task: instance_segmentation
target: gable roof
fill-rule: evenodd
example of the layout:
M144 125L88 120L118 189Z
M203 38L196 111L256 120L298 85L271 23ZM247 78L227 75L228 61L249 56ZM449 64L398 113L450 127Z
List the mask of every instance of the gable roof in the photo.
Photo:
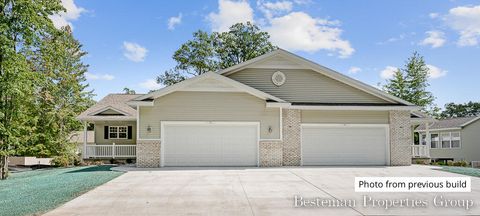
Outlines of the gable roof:
M439 120L430 125L429 126L429 130L454 129L460 129L474 122L479 119L480 119L480 117L473 116L475 117L462 117ZM415 130L418 131L424 131L425 129L425 125L421 125Z
M360 90L393 103L398 103L403 105L412 106L416 106L411 103L399 98L386 93L376 88L347 76L328 68L294 54L282 49L279 49L263 55L249 60L231 67L218 71L216 72L223 75L229 75L233 73L237 72L249 66L275 56L281 56L287 59L314 71L333 79L346 84Z
M109 94L99 101L94 105L83 112L77 117L77 119L85 121L115 120L136 120L137 113L135 109L125 103L144 94ZM120 115L101 115L101 113L108 110L112 110L118 113Z
M239 82L224 76L218 74L213 72L208 72L203 74L183 81L175 84L141 96L134 99L133 101L141 101L150 99L154 99L168 94L176 91L180 91L188 88L188 87L200 82L208 79L212 79L223 84L230 86L236 91L240 91L245 92L262 99L267 100L271 100L279 102L286 102L279 98L259 90L251 87Z

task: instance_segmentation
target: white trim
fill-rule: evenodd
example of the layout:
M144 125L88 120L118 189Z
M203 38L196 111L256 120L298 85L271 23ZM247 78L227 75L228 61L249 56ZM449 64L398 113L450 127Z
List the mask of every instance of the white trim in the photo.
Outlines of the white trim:
M270 99L281 102L285 102L284 100L256 89L234 80L218 74L212 72L208 72L203 74L186 80L181 82L161 89L145 95L137 98L134 100L143 100L149 98L156 98L161 97L168 94L176 91L180 91L185 88L192 84L208 78L212 78L225 83L234 87L242 91L250 94L257 97L265 100Z
M305 127L340 127L338 128L347 127L372 127L383 128L385 129L386 137L386 166L389 166L391 163L391 154L390 149L391 151L390 144L391 146L390 139L390 125L388 124L338 124L318 123L301 123L300 126L301 127L300 134L300 147L301 159L301 163L303 166L303 162L302 141L302 128Z
M387 101L393 102L397 102L411 106L415 105L397 97L388 94L369 85L342 74L333 70L301 57L282 49L278 49L271 52L255 58L236 65L222 70L217 73L221 74L228 75L236 72L252 64L260 61L275 55L280 55L299 64L315 71L321 74L356 88L361 90L367 93L374 95L383 99Z
M146 138L148 139L136 139L139 141L161 141L161 139L150 138L152 139Z
M128 125L124 126L126 125L110 125L106 126L108 127L108 140L116 140L114 139L121 140L128 140ZM117 129L117 133L116 131L117 137L118 138L111 138L110 135L111 131L110 133L110 127L116 127ZM125 127L126 129L126 133L125 131L126 137L124 138L120 138L119 134L121 133L120 131L120 127ZM133 133L132 135L132 140L133 138Z
M131 116L131 115L125 112L111 106L107 106L107 107L101 109L94 112L88 114L88 116L94 116L98 114L108 110L110 109L114 111L124 115L127 116Z
M152 101L137 101L134 100L126 102L127 105L136 106L154 106L154 102Z
M433 129L429 129L429 131L446 131L455 130L459 130L463 129L459 127L456 127L452 128L445 128ZM413 132L426 132L426 130L422 130L424 129L420 130L416 130Z
M139 107L141 106L137 105L136 108L137 108L136 112L137 116L136 123L136 134L137 132L136 136L137 140L140 140L140 117L139 112L140 114Z
M478 120L479 118L480 120L480 116L478 117L477 117L461 125L461 127L464 127Z
M415 106L326 106L324 105L316 106L292 105L288 108L294 109L307 110L365 110L380 111L401 110L410 111L419 109L419 107Z
M160 139L161 141L160 158L161 156L160 167L164 167L165 165L165 155L166 143L164 138L165 136L164 132L165 130L165 126L168 125L223 125L251 125L256 126L257 130L257 163L257 167L261 166L260 165L260 122L239 122L219 121L161 121L160 123L161 135Z
M84 121L84 135L83 150L82 155L84 159L88 158L87 155L87 143L88 135L87 131L88 123L87 121Z
M91 117L80 118L82 117L77 118L78 120L85 121L91 121L95 122L102 121L136 121L136 117L132 116L89 116Z
M287 108L291 107L291 103L287 103L273 102L266 102L266 107L269 108Z

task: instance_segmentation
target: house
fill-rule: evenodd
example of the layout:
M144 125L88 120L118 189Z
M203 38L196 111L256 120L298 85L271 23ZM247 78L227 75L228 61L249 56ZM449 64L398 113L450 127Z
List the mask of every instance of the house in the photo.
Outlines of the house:
M429 125L421 125L414 131L419 133L419 138L420 142L419 146L423 146L428 149L429 154L427 156L434 161L443 160L441 161L450 160L464 160L469 162L474 161L480 161L480 117L462 117L460 118L451 118L437 121Z
M80 115L78 119L87 124L92 122L95 126L95 145L84 145L84 158L135 158L137 167L190 166L289 166L312 165L410 165L412 160L411 147L413 130L412 124L421 124L427 118L414 113L419 107L351 78L286 51L280 49L220 71L206 73L144 95L110 94Z
M83 147L84 143L88 144L86 145L91 145L95 144L94 135L95 135L94 131L90 130L86 131L87 135L84 134L84 131L75 131L71 133L68 137L68 139L71 143L75 143L77 148L77 152L82 152ZM86 138L87 138L86 142L83 140Z

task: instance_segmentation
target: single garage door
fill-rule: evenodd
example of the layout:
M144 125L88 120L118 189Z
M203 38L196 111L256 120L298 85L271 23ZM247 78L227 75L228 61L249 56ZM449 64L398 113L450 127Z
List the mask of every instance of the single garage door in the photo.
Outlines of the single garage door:
M249 123L241 122L237 123L217 122L172 122L168 123L163 123L162 133L164 145L162 145L162 166L257 166L258 156L258 123Z
M388 165L389 157L387 142L388 125L357 125L353 124L349 125L315 124L302 124L302 161L303 165Z

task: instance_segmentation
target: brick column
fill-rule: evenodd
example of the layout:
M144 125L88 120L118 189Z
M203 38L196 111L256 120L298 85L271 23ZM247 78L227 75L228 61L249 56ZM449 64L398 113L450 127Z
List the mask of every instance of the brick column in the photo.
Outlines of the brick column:
M301 161L300 138L301 111L292 109L283 109L282 114L283 122L282 120L283 128L283 166L300 166Z
M410 111L390 111L389 115L390 129L390 150L391 166L400 166L411 165L412 157L411 153L412 137L410 127Z
M140 168L153 168L160 167L160 151L161 149L160 140L137 140L136 149L136 166Z
M259 145L260 149L259 151L260 153L260 166L263 167L281 167L283 163L283 146L282 142L278 141L260 141Z

